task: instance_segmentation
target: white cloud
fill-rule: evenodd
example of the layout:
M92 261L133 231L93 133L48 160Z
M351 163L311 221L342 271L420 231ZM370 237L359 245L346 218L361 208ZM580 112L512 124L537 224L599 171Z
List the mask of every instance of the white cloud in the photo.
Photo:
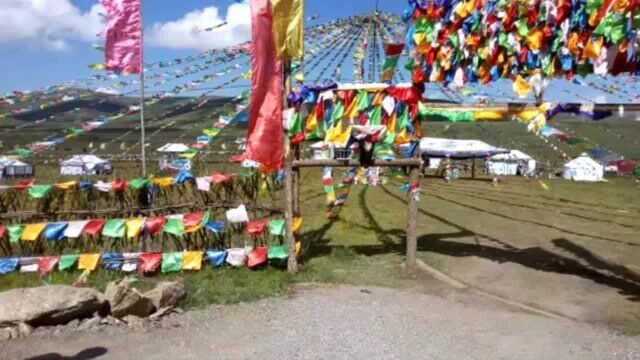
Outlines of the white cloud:
M251 31L250 22L250 7L246 0L242 3L235 3L229 6L225 18L217 7L206 7L200 10L195 10L186 14L178 20L162 23L155 23L147 32L145 37L149 45L179 49L190 49L205 50L230 46L249 40ZM204 29L213 27L226 21L228 24L211 31L204 31Z
M69 40L93 41L103 27L100 14L102 7L95 4L89 11L83 12L69 0L2 0L0 7L0 43L19 42L36 45L55 50L61 50L67 48Z

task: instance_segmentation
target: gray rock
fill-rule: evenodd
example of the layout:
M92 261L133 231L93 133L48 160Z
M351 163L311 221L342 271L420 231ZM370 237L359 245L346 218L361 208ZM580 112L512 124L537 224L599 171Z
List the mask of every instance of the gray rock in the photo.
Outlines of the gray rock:
M156 312L149 316L149 319L152 320L158 320L164 316L168 314L169 314L175 310L175 308L171 307L165 307L156 311Z
M66 326L73 329L77 328L80 323L80 321L79 319L75 319L71 321L70 321Z
M157 310L158 309L169 307L175 307L186 295L186 291L183 284L179 282L161 282L153 289L144 294L145 297L150 299Z
M33 328L29 325L25 323L19 323L17 328L20 337L26 337L32 334L33 332Z
M0 328L0 341L6 341L11 339L12 337L12 332L11 328Z
M78 328L78 330L82 331L86 331L97 327L100 326L102 318L98 317L93 317L82 322Z
M89 316L104 307L105 301L101 293L93 289L59 285L30 288L21 288L0 292L0 326L15 325L23 322L33 326L64 324L74 319Z
M154 306L151 300L142 295L138 290L132 287L133 280L128 279L124 279L118 282L112 282L108 284L105 292L105 296L110 306L112 315L117 318L122 318L128 315L133 315L141 317L146 317L154 311Z
M145 319L142 318L134 315L128 315L123 318L123 319L127 324L129 328L138 330L140 329L144 329L145 325Z

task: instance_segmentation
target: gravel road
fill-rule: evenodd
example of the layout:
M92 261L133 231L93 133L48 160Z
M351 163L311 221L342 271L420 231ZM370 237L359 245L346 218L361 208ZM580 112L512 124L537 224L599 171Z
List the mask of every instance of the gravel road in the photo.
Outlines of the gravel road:
M0 344L0 358L5 359L221 359L515 359L598 359L640 359L640 337L627 337L585 324L548 318L521 312L462 293L451 293L447 295L432 295L406 290L338 286L299 288L289 297L231 306L214 306L204 310L181 314L175 328L136 331L125 328L100 332L66 334L61 336L36 336Z

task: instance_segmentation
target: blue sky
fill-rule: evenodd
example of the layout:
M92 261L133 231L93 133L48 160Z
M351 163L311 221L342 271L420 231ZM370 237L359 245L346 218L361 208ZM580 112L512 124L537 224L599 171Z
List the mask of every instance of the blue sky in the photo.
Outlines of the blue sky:
M56 32L56 28L50 31L51 23L59 22L59 18L53 17L41 19L42 24L33 30L33 36L25 37L6 35L13 30L0 24L0 66L3 70L0 80L0 92L34 89L74 79L84 78L92 75L87 65L102 62L102 53L92 49L91 44L101 41L89 41L90 34L65 36L63 31L57 32L65 43L64 49L57 49L45 43L48 32ZM228 0L144 0L144 20L148 35L152 26L178 20L184 17L187 13L210 7L217 7L223 17L230 5L242 1ZM375 2L366 0L307 0L307 15L320 15L319 23L333 18L369 12L375 8ZM148 39L145 49L145 58L147 62L186 56L199 52L195 49L179 49L152 43ZM53 8L61 1L68 2L82 13L88 13L98 0L47 0ZM7 14L8 10L0 6L0 21L4 12L7 17L25 17L20 23L29 28L30 18L34 17L28 8L20 12ZM380 0L380 9L400 13L404 6L404 0ZM33 0L2 0L26 3Z
M32 90L76 79L84 79L94 74L87 65L103 62L103 54L93 49L91 45L103 43L94 35L102 29L96 0L2 0L3 5L0 9L0 65L3 70L0 79L0 93L13 90ZM145 62L165 60L196 54L208 48L227 46L249 38L248 0L144 0L145 42ZM306 16L319 16L317 20L307 25L323 23L339 17L371 13L375 7L375 0L306 0ZM552 84L547 93L555 101L629 101L633 96L620 98L591 88L560 81ZM477 89L477 94L489 96L498 101L506 101L514 97L508 81ZM405 7L407 0L379 0L380 10L401 14ZM217 33L193 32L193 29L209 27L227 20L230 25L220 28ZM427 97L446 98L435 85L427 91ZM349 56L342 74L352 74L352 62ZM620 80L606 80L594 78L588 80L607 85ZM317 65L320 69L332 60L331 56ZM638 96L637 80L629 91ZM229 77L219 79L218 84L234 75L230 73ZM307 79L315 78L314 74L308 74ZM230 90L223 94L228 95L234 91ZM409 78L405 72L404 79Z

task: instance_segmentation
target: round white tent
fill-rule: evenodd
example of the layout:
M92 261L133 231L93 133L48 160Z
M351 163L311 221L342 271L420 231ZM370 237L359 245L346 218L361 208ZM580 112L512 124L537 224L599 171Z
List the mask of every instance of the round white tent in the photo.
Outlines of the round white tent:
M533 158L519 150L512 150L508 153L495 155L488 159L486 164L487 166L488 173L492 175L507 176L512 176L519 175L523 176L528 175L534 175L536 167L536 162Z
M563 178L568 180L590 182L594 182L603 181L604 175L604 167L600 164L585 154L583 154L575 159L570 161L564 165L563 174Z
M110 161L102 159L94 155L75 155L71 158L61 162L61 167L60 171L61 175L71 176L84 175L106 175L111 173L112 169L112 165Z
M0 160L0 178L5 178L22 177L33 176L33 169L32 165L23 162L15 159L11 159L3 156Z

